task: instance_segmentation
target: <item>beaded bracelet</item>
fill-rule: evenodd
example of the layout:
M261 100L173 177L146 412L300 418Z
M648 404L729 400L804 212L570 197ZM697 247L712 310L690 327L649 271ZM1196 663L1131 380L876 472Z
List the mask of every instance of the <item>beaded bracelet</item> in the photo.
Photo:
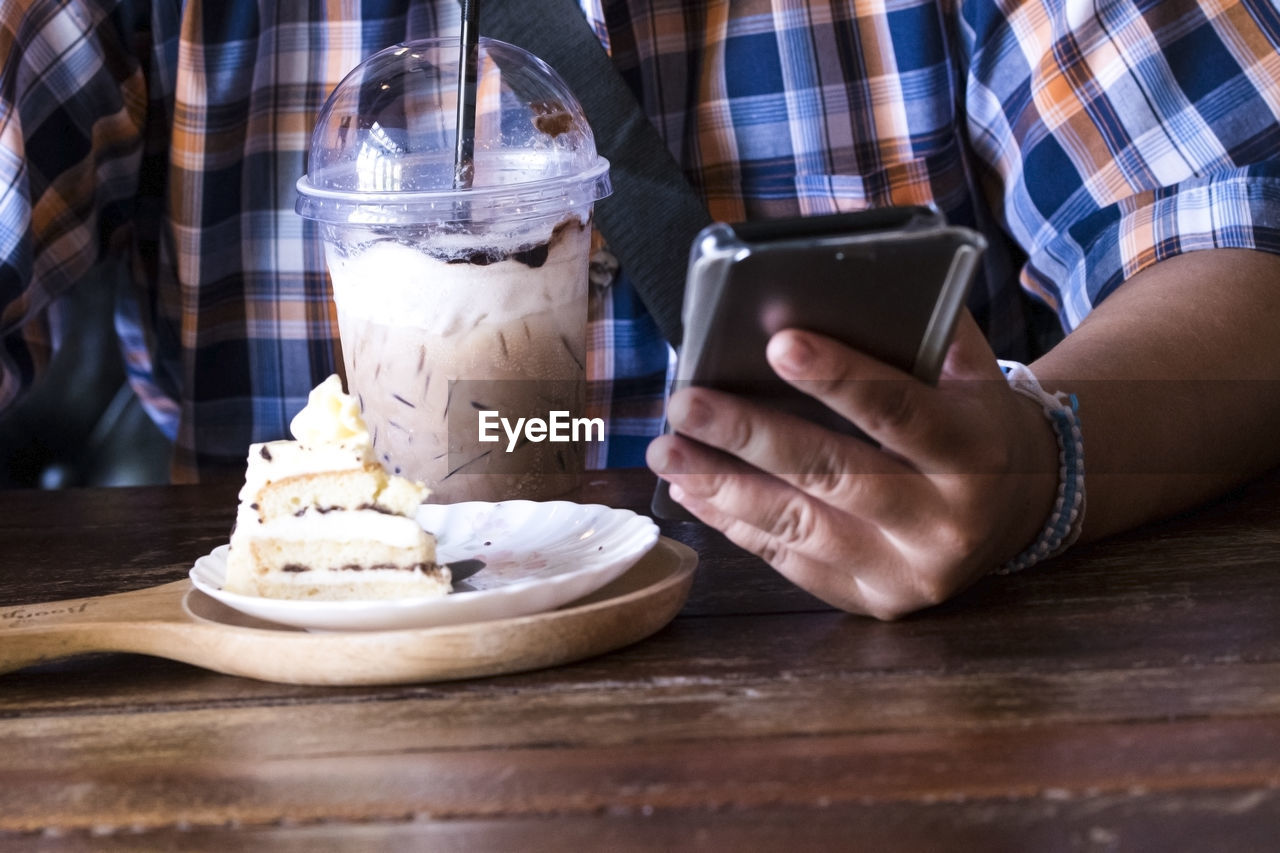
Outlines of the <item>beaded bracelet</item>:
M1051 394L1043 389L1030 369L1021 363L1001 360L999 364L1012 390L1038 401L1052 426L1059 449L1059 479L1055 502L1047 522L1036 541L1020 554L994 571L999 574L1007 574L1021 570L1065 551L1080 536L1085 510L1084 467L1082 435L1078 413L1078 400L1074 394Z

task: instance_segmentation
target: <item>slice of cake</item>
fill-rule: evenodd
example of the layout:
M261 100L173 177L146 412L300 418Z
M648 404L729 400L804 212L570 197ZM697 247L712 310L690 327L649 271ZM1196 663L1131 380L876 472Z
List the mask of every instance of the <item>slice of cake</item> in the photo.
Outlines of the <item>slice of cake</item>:
M451 591L450 569L436 563L435 538L420 527L414 514L429 492L424 485L386 472L376 460L369 435L354 400L344 392L336 374L311 391L307 405L290 424L296 440L251 444L244 485L239 495L236 526L231 537L224 588L229 592L283 599L338 600L380 599L442 595Z

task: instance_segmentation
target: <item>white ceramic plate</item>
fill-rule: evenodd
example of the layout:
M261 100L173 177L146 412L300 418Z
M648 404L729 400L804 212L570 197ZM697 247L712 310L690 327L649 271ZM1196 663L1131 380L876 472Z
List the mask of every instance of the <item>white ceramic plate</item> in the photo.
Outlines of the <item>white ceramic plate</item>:
M628 510L566 502L507 501L498 503L474 502L422 506L416 516L425 529L438 536L437 560L444 563L470 559L483 560L485 568L443 597L355 601L291 601L225 592L226 544L197 560L189 574L195 587L235 610L272 622L314 630L386 630L462 624L528 615L554 609L599 589L626 571L656 544L659 529L652 520Z

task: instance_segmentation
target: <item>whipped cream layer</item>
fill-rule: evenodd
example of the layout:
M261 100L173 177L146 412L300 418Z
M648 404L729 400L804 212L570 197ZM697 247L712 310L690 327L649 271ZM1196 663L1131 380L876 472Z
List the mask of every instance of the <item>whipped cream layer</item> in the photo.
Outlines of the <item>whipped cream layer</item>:
M469 331L481 324L502 324L584 297L591 229L576 218L562 223L540 243L546 247L545 261L535 246L530 250L541 263L533 265L503 247L483 247L478 264L464 255L448 260L434 242L430 251L391 240L378 241L359 251L345 252L330 242L325 248L338 311L377 324L418 328L429 334L445 336ZM485 260L488 251L498 260ZM466 249L476 248L472 237Z
M374 540L395 548L410 548L418 546L426 534L415 519L366 510L337 510L326 512L308 512L301 516L277 518L259 525L255 531L257 536L288 541L324 540L334 542L351 542Z

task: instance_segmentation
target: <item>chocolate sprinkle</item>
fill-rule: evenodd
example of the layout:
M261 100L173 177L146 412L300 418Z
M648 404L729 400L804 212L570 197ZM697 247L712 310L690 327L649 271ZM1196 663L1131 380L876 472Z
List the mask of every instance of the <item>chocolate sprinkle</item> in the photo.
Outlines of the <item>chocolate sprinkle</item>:
M513 251L485 248L469 252L463 255L443 258L448 264L471 264L477 266L485 266L505 260L509 258L532 268L537 268L544 265L549 255L550 246L556 243L564 233L575 225L580 232L588 225L577 218L570 218L557 225L548 241L520 247Z

